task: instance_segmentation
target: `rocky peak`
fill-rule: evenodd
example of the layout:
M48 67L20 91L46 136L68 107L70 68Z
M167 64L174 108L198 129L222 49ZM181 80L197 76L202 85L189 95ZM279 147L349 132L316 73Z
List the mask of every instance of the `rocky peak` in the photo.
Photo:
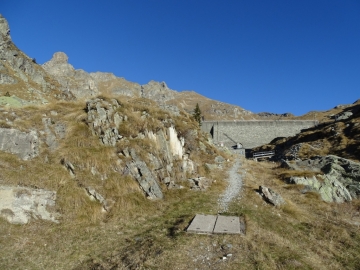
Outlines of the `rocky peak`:
M175 98L176 91L169 89L165 82L158 82L151 80L149 83L141 86L141 93L142 97L151 99L159 103L162 103Z
M55 54L54 52L52 59L47 62L43 64L43 68L49 73L55 76L71 76L75 70L72 65L68 63L68 57L65 53L61 52L56 52Z
M43 68L49 73L54 76L56 80L60 83L64 91L69 91L77 98L85 98L95 96L99 93L96 84L94 80L90 75L90 74L81 69L75 70L73 66L68 63L68 56L63 52L57 52L53 55L52 59L42 65Z
M1 36L5 37L11 40L10 33L10 29L7 21L0 13L0 32Z
M58 63L68 63L68 56L63 52L56 52L55 54L54 52L53 58L49 61L52 61Z

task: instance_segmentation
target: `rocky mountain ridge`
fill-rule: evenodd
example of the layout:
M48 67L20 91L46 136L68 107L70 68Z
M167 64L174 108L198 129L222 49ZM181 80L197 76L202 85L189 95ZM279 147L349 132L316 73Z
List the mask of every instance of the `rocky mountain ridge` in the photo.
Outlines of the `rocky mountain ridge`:
M73 199L65 195L57 196L63 186L60 182L64 181L73 186L77 197L86 205L89 199L96 202L96 211L109 213L112 207L119 207L119 196L128 192L138 197L142 194L149 199L163 199L167 190L185 188L203 189L202 180L211 169L205 167L204 163L216 169L214 155L227 155L215 148L205 135L201 133L197 124L189 114L166 102L178 98L178 92L169 89L165 82L160 83L152 81L145 85L136 84L108 73L88 73L82 70L77 70L70 64L65 53L55 53L52 59L41 66L18 49L11 41L9 27L6 19L0 16L0 106L0 215L10 222L22 224L27 223L34 219L47 219L53 221L76 218L76 210L66 207L60 210L59 205L66 204ZM108 185L120 185L125 182L132 187L116 192ZM47 174L56 172L61 181L50 181ZM207 186L211 185L212 179L206 179ZM19 206L23 204L27 204L23 212ZM85 212L90 210L84 207Z
M60 91L58 82L55 80L36 63L35 59L30 58L17 48L11 39L9 26L5 18L0 15L0 88L0 93L4 96L16 95L17 100L6 100L9 104L13 103L21 105L30 104L45 104L53 100L64 99L71 99L73 94Z

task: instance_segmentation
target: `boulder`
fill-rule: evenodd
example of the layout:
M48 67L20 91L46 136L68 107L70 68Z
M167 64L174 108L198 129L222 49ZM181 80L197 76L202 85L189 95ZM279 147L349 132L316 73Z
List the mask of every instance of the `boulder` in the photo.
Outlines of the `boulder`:
M0 186L0 215L6 219L9 222L13 224L26 224L32 219L30 218L37 219L47 220L58 223L59 222L55 219L60 215L48 209L54 208L55 204L56 196L56 192L42 189L35 189L23 187Z
M278 206L284 204L285 202L283 198L277 193L271 189L264 186L260 186L259 189L259 191L264 200L274 205L274 206Z

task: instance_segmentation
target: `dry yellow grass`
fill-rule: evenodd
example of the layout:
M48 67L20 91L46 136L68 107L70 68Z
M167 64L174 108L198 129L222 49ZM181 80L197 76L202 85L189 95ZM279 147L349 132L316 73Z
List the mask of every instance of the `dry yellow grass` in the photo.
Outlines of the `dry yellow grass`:
M57 209L62 215L60 224L38 221L22 226L10 225L0 218L0 269L204 269L359 269L360 235L358 230L360 205L358 201L339 205L324 203L316 193L301 194L302 186L288 185L281 178L292 173L279 169L276 163L242 160L242 172L244 183L241 198L234 201L226 214L245 218L247 230L246 235L200 235L188 234L184 231L196 213L217 214L219 197L226 187L226 173L230 166L226 161L223 170L209 171L202 165L213 162L215 156L220 154L227 159L233 157L209 146L204 135L197 136L188 147L192 149L190 158L199 164L198 174L216 180L207 192L191 192L186 181L179 183L186 188L177 190L164 190L165 200L150 201L143 195L138 185L132 178L114 170L118 166L123 167L127 159L117 154L126 147L135 147L145 161L149 152L157 155L157 149L147 139L131 139L120 141L115 148L102 146L98 138L92 135L86 124L85 103L59 103L30 109L28 114L22 110L8 109L20 117L12 121L15 128L35 126L42 129L42 118L46 114L56 121L63 121L67 127L66 140L61 141L58 151L42 150L41 155L30 162L20 160L14 155L0 153L0 184L38 187L57 191ZM133 115L136 123L130 133L139 132L144 122L139 116L143 110L153 116L154 124L169 118L154 107L149 107L140 100L134 108L129 100L121 100L122 113ZM274 207L266 203L255 191L261 184L269 187L282 195L286 202L284 206ZM85 186L91 186L112 202L113 206L109 212L104 212L99 202L91 201L84 190ZM192 135L188 132L186 122L195 130L196 124L189 116L182 115L172 122L187 139L192 140ZM76 176L72 178L61 162L62 158L74 163ZM205 151L200 149L200 141L207 146ZM221 258L228 254L233 254L226 261ZM95 176L91 172L91 168L96 168ZM58 115L51 115L50 111L56 111ZM105 174L107 179L100 180Z

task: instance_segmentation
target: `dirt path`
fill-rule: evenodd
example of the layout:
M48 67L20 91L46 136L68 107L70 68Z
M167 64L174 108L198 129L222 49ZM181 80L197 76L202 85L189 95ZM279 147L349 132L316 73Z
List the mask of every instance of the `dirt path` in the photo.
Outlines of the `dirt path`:
M219 213L226 212L228 211L228 206L230 202L238 196L241 190L243 182L242 181L242 177L238 172L239 168L240 170L241 164L240 159L238 158L231 169L229 170L228 185L225 191L220 197L218 201L219 207Z

